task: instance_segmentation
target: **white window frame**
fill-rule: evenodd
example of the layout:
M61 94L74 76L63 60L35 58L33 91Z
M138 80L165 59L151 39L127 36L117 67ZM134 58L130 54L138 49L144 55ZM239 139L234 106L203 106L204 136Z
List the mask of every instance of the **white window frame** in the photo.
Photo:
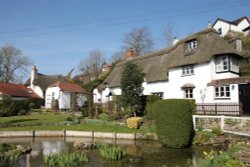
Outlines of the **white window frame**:
M190 40L192 41L188 41L187 44L187 50L190 51L195 50L196 49L198 45L198 41L196 40Z
M183 89L184 93L184 98L189 99L193 99L194 98L193 94L194 96L193 91L195 89L191 88L185 88Z
M186 65L188 66L183 66L182 69L182 76L187 76L194 75L194 65Z
M229 85L224 85L226 86L216 86L215 89L215 98L230 98L231 96L231 90Z
M222 57L217 57L216 60L216 72L225 72L230 71L230 60L229 56L220 56Z

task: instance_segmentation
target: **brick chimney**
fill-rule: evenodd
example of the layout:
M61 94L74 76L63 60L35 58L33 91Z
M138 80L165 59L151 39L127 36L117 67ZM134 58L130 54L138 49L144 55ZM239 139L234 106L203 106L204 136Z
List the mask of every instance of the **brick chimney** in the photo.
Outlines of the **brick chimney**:
M131 48L130 48L126 51L125 56L125 60L128 60L133 58L134 56L135 58L135 54L133 49Z

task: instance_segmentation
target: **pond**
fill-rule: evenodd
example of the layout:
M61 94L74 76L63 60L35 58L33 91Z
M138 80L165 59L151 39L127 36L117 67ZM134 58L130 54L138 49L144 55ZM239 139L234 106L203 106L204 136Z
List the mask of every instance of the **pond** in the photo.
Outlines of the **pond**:
M112 161L103 159L97 149L93 150L83 150L86 152L89 162L84 166L89 167L153 167L184 167L191 163L195 166L197 166L197 164L203 157L203 151L209 151L216 148L208 147L194 146L189 148L183 149L171 149L163 147L159 142L153 141L116 140L108 139L96 139L96 141L101 141L103 142L116 144L124 148L126 151L127 156L123 159L119 161ZM66 138L0 138L0 143L16 144L20 144L32 147L32 151L30 154L22 156L19 163L21 167L47 167L43 161L43 155L54 154L62 152L80 151L73 148L73 143L78 140L91 141L91 139L87 138L72 138L68 137Z

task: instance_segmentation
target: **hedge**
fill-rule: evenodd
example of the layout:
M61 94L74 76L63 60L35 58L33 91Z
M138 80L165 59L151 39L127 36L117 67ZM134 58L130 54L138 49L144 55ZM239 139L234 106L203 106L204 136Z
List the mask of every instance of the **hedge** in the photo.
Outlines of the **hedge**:
M191 145L193 139L194 133L192 119L193 106L193 102L189 100L185 99L166 99L168 100L163 100L156 102L155 106L156 116L155 114L156 128L156 132L159 139L163 144L165 146L173 148L182 148Z
M29 110L33 109L37 109L41 107L44 103L44 101L43 99L33 98L29 98L25 100L13 100L9 97L8 97L1 101L0 102L0 116L10 116L19 115L23 115L27 114Z

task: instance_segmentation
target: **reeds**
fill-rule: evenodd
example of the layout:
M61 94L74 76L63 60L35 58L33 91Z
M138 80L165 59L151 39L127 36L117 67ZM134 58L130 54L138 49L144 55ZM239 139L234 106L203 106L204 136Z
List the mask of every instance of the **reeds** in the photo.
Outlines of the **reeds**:
M82 152L81 153L77 152L72 152L74 153L69 153L51 154L44 157L44 162L50 167L79 167L84 165L88 160L86 154Z
M112 145L111 145L104 143L98 142L97 144L97 148L99 149L102 156L103 157L106 159L113 160L119 160L123 158L126 154L125 150L118 146Z

